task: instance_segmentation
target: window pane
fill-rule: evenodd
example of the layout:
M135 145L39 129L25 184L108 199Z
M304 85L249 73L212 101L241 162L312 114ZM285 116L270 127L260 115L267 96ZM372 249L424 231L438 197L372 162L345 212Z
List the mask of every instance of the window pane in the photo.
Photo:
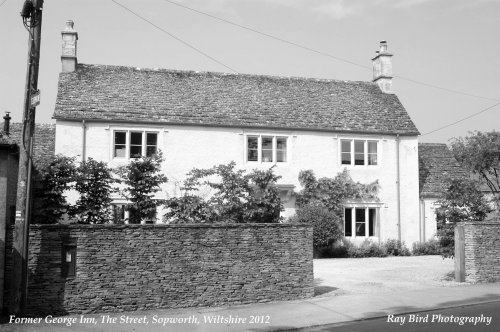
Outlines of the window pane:
M115 132L115 141L114 139L115 144L126 144L126 132Z
M119 204L114 204L113 207L113 223L116 224L124 224L125 216L125 205Z
M271 137L262 137L262 149L271 149L272 151L272 146L273 138Z
M126 156L126 146L124 145L116 145L115 143L114 153L114 157L123 158L127 157Z
M262 162L272 162L273 160L273 137L262 137Z
M287 157L286 150L280 151L279 149L277 152L277 162L285 162L287 161Z
M368 165L377 165L377 142L375 141L368 141Z
M285 137L278 137L277 140L277 162L286 162L287 160L287 138Z
M350 153L351 151L351 141L349 140L341 140L341 152L344 153Z
M346 237L348 237L352 236L352 210L351 208L347 208L345 209L344 228L344 233Z
M375 153L376 155L377 151L377 142L375 141L368 141L368 153Z
M130 158L140 158L141 156L142 150L142 146L130 146Z
M376 216L376 209L372 208L370 208L369 211L369 236L375 236L375 232Z
M147 146L146 151L146 156L152 156L157 153L157 147L155 146Z
M366 164L364 162L365 157L364 154L364 141L354 141L355 159L355 165L362 165Z
M130 141L131 145L142 145L142 132L131 132Z
M355 141L354 144L355 153L363 153L364 155L364 141Z
M147 137L146 140L148 146L152 146L152 145L156 146L157 144L157 134L155 133L147 133L146 136Z
M366 232L365 231L365 209L363 208L357 208L355 209L356 217L356 236L365 236Z
M351 154L349 153L342 153L342 164L350 165L351 163Z
M247 161L258 161L258 137L253 136L249 136L248 138L247 136Z
M272 154L272 150L264 150L263 148L262 153L262 161L265 162L271 162L273 161Z

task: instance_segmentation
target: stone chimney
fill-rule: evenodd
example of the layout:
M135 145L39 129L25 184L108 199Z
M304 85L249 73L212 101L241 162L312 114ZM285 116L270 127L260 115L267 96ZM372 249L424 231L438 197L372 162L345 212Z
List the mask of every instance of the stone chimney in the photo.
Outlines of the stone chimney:
M65 29L61 32L62 36L62 53L61 57L62 67L62 72L73 72L76 70L77 62L77 47L78 33L73 29L74 23L72 20L67 20Z
M6 112L4 118L3 116L4 122L4 130L3 128L4 134L8 136L10 133L10 122L11 118L10 116L10 112Z
M376 53L377 55L372 59L373 63L373 82L376 82L379 86L382 92L386 93L391 94L393 93L392 86L392 59L393 54L387 52L387 41L380 41L380 49Z

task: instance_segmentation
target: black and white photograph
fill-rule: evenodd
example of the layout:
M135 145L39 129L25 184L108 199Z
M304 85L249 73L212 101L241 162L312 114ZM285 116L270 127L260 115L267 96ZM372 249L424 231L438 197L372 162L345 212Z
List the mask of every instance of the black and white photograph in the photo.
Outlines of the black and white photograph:
M0 330L5 332L188 331L499 331L500 319L500 0L0 0Z

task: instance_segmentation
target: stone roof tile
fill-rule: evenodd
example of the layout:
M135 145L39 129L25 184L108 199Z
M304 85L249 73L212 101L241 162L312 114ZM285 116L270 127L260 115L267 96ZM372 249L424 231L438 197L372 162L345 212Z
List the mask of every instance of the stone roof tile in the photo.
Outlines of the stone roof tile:
M419 161L419 191L421 197L429 197L440 198L447 189L447 178L456 178L467 177L468 173L461 166L448 148L446 144L434 143L419 143L418 147Z
M346 81L236 74L134 68L129 67L79 64L75 73L60 73L57 99L54 114L54 119L147 122L216 126L253 127L375 133L397 133L405 135L419 135L417 129L396 95L382 93L376 83L367 82Z

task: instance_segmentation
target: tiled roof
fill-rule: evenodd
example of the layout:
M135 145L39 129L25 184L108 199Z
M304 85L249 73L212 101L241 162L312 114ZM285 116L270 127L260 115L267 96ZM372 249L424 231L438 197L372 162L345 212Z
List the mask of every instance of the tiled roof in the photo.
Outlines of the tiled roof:
M445 144L431 143L419 143L418 147L419 161L419 188L421 197L440 197L446 190L446 180L449 178L457 178L469 176L468 174L464 168L463 169Z
M418 135L417 129L396 95L382 93L376 83L366 82L329 80L204 72L178 71L159 69L143 69L128 67L79 64L75 73L60 73L54 119L147 122L216 126L251 127L383 133L398 133L404 135Z
M35 127L34 146L34 161L40 160L45 157L53 155L55 150L55 124L41 124L37 123ZM2 137L9 140L10 143L20 145L22 140L22 123L10 123L10 135L8 136L5 135L1 129L0 132L0 142L1 144ZM0 123L2 129L3 127L3 123Z

